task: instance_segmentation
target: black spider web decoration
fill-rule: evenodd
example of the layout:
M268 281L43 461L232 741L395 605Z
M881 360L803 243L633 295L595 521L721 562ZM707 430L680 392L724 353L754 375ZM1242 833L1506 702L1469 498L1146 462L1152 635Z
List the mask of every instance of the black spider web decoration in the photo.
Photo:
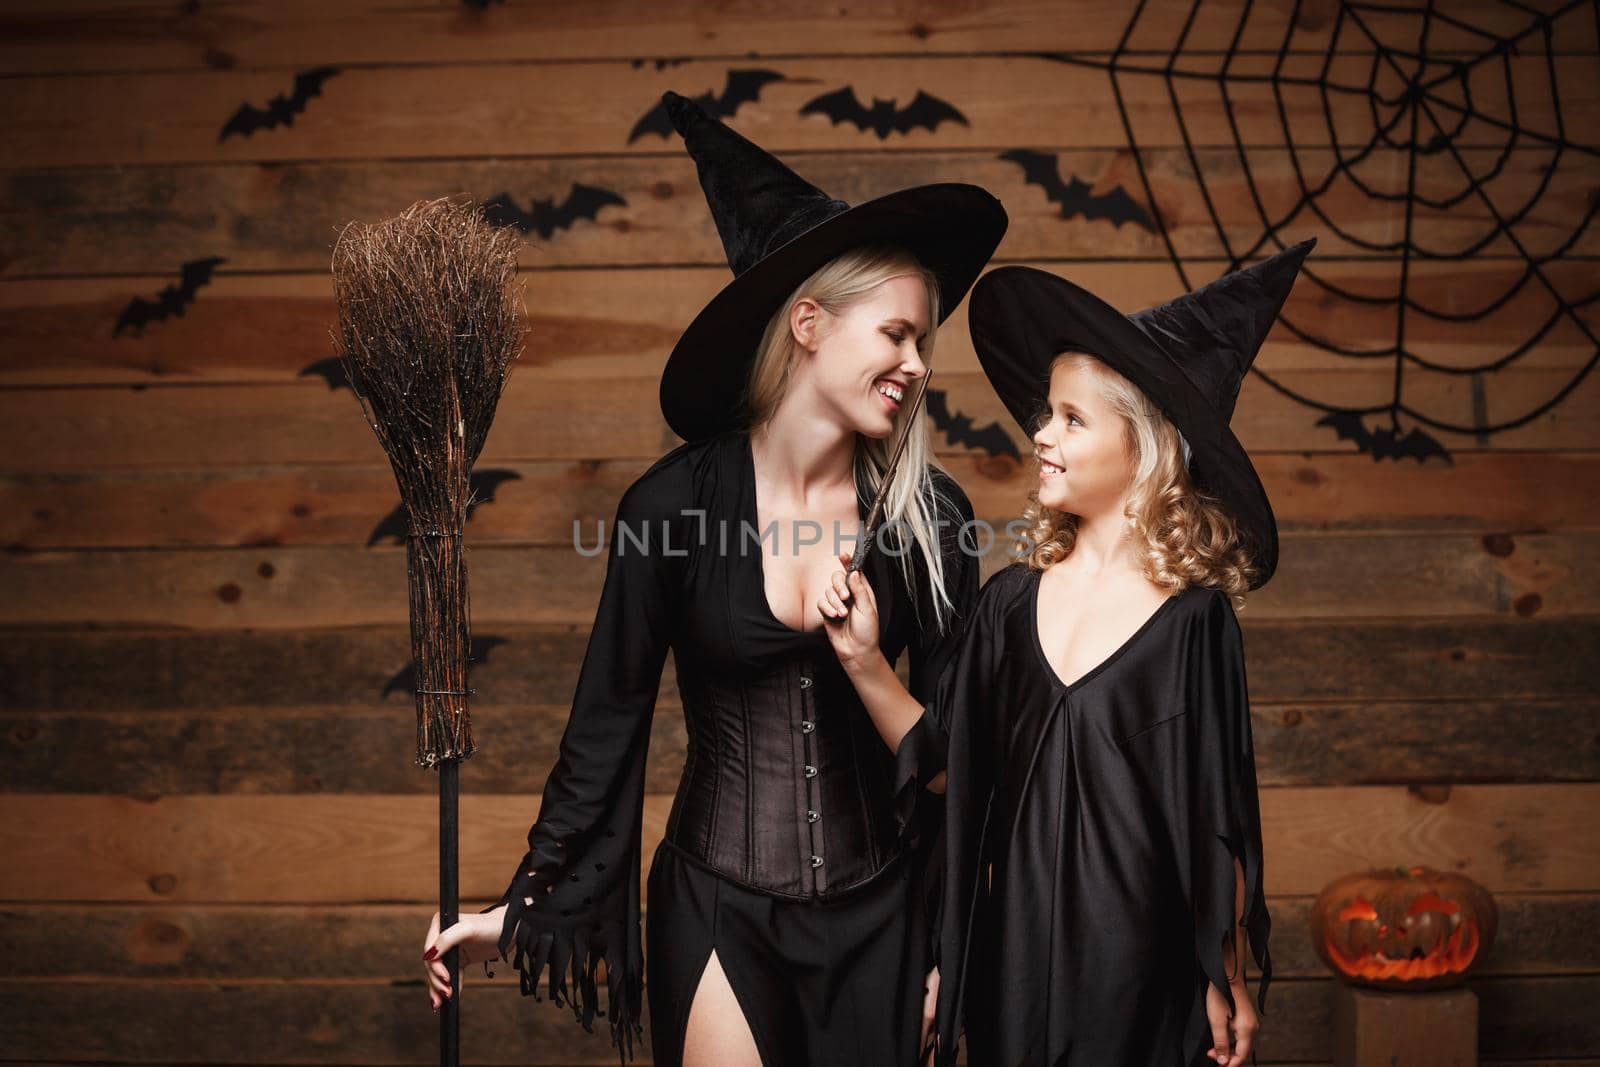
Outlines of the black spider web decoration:
M1394 342L1378 349L1358 348L1298 327L1289 315L1279 316L1282 327L1306 344L1354 360L1393 360L1393 390L1387 403L1351 408L1318 401L1253 365L1252 371L1283 395L1326 414L1318 420L1378 459L1450 454L1435 438L1415 426L1402 434L1401 420L1480 438L1527 424L1552 409L1585 379L1600 358L1600 339L1577 311L1600 299L1600 290L1568 300L1547 270L1578 242L1600 208L1600 198L1590 194L1586 208L1555 248L1535 253L1516 231L1547 193L1564 160L1592 168L1600 148L1571 139L1563 119L1554 43L1556 24L1600 6L1600 0L1573 0L1547 14L1516 0L1502 0L1488 10L1521 23L1510 35L1494 32L1429 0L1415 10L1340 0L1315 78L1285 71L1303 6L1295 0L1268 74L1235 70L1255 0L1246 0L1216 70L1197 70L1184 52L1206 0L1194 0L1164 62L1134 62L1128 48L1148 4L1139 0L1110 60L1051 53L1047 58L1105 69L1149 205L1157 205L1146 156L1152 150L1138 141L1123 89L1125 76L1163 78L1186 158L1230 270L1290 245L1283 232L1298 225L1301 236L1332 233L1357 249L1398 256L1398 282L1392 295L1365 294L1334 283L1311 260L1301 277L1342 303L1392 312ZM1223 221L1177 87L1184 78L1215 83L1251 208L1261 228L1253 241L1236 245ZM1554 394L1521 415L1490 423L1483 414L1483 378L1520 360L1563 321L1575 326L1593 352ZM1443 363L1416 352L1407 339L1421 319L1465 325L1487 320L1531 285L1546 291L1555 308L1527 336L1493 358L1473 365ZM1513 249L1521 273L1508 288L1466 311L1434 306L1415 296L1415 266L1423 261L1468 260L1498 242ZM1241 129L1238 93L1244 85L1270 85L1278 127L1297 191L1288 210L1269 211ZM1471 425L1442 419L1406 401L1405 372L1412 367L1472 378L1475 412ZM1386 242L1362 235L1323 204L1324 196L1342 180L1366 199L1403 204L1403 236ZM1530 39L1542 40L1552 130L1535 128L1519 111L1511 57ZM1291 89L1317 92L1332 162L1318 167L1298 143L1285 93ZM1418 211L1463 211L1473 205L1493 220L1485 233L1453 248L1428 241ZM1521 203L1505 208L1485 189L1524 151L1548 155L1538 181ZM1361 165L1385 147L1405 153L1405 182L1388 189L1362 175ZM1445 196L1426 196L1418 183L1418 163L1431 157L1450 161L1459 188ZM1496 133L1488 166L1475 168L1456 143L1473 122ZM1473 97L1472 74L1497 68L1504 81L1504 114ZM1346 45L1372 50L1364 81L1337 80L1332 70ZM1336 100L1364 100L1372 127L1354 138L1336 121ZM1161 240L1186 289L1195 287L1163 213L1154 211ZM1466 56L1430 52L1430 38L1439 26L1476 43ZM1414 40L1403 46L1386 41L1373 23L1398 17L1414 22ZM1367 416L1387 416L1388 427L1368 428Z

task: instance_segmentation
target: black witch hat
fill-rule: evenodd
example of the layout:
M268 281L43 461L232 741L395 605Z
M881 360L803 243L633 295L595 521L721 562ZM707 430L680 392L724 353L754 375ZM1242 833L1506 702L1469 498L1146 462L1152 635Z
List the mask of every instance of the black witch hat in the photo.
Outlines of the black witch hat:
M1249 588L1259 588L1274 574L1278 555L1277 527L1267 494L1244 448L1229 427L1240 385L1272 326L1315 239L1310 239L1167 302L1126 316L1085 289L1054 274L1018 265L999 268L982 277L973 291L968 323L981 366L1013 418L1031 437L1036 419L1048 408L1049 364L1065 349L1085 349L1134 383L1161 408L1190 446L1189 469L1194 485L1220 498L1243 532L1251 558L1259 571Z
M666 364L660 386L660 404L668 425L688 442L743 425L748 416L745 389L761 336L771 316L799 283L831 259L854 246L882 242L906 247L939 278L941 323L961 301L1000 242L1009 220L999 201L977 185L941 182L902 190L853 206L822 191L687 98L668 90L661 99L692 158L735 277L699 313L679 339Z

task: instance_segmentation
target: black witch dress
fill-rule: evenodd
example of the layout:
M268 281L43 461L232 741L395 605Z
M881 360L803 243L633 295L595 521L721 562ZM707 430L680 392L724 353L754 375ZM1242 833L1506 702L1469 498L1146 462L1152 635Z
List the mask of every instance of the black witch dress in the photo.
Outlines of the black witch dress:
M586 1030L604 1013L624 1062L641 1032L640 852L645 759L665 655L672 649L688 738L685 767L649 878L648 937L652 1050L656 1064L677 1064L693 993L714 948L767 1064L913 1063L930 945L921 868L941 804L884 745L821 629L796 630L775 619L765 595L762 556L781 550L771 532L759 541L753 456L742 429L682 445L655 462L624 494L617 509L603 588L562 741L522 858L504 895L484 911L508 905L499 946L519 970L522 993L536 996L540 973L549 968L552 1000L569 1004ZM879 602L881 647L890 664L909 651L911 692L928 700L978 596L978 559L958 546L961 526L973 519L970 502L952 478L936 470L942 563L955 613L938 628L920 551L891 537L873 549L863 568ZM909 551L916 578L909 593L895 553ZM604 961L607 1011L599 1012L595 969ZM863 520L869 502L863 487L857 508Z
M1212 1043L1205 1008L1208 981L1234 1005L1222 949L1241 917L1259 970L1258 1005L1263 1007L1271 974L1261 834L1241 630L1226 594L1197 585L1167 599L1119 648L1072 684L1063 684L1046 658L1037 630L1040 572L1018 561L987 580L961 647L899 753L923 781L946 768L944 863L937 954L942 976L938 1009L939 1065L954 1063L957 1035L965 1029L970 1063L988 1065L1206 1065ZM1235 857L1241 862L1246 890L1243 916L1235 916Z

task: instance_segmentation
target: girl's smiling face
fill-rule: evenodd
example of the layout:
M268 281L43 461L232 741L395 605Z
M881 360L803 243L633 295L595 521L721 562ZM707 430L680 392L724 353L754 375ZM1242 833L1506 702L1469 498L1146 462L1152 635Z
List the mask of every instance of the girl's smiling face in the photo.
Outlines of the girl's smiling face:
M840 425L869 437L884 438L893 432L897 416L910 397L918 379L928 372L919 347L928 329L928 296L922 279L909 274L889 278L850 305L841 315L829 315L809 299L796 302L793 323L797 340L810 351L809 368L810 384L818 400L832 409Z
M1097 378L1098 361L1077 360L1056 364L1050 377L1049 409L1032 437L1040 463L1038 501L1055 510L1089 518L1119 508L1133 476L1133 459L1127 436L1126 420L1104 399Z

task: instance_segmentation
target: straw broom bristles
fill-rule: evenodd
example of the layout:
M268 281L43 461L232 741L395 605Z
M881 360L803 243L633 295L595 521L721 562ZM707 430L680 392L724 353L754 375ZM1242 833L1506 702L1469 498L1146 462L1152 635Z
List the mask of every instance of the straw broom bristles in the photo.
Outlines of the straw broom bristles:
M470 472L485 443L510 368L521 349L520 293L513 289L522 237L513 230L490 225L475 205L441 199L416 203L393 218L369 225L352 222L343 228L333 249L332 269L339 322L334 338L347 379L390 462L409 521L407 556L412 652L417 682L417 761L428 768L447 758L466 759L474 750L466 686L470 643L468 579L462 534L470 495Z

